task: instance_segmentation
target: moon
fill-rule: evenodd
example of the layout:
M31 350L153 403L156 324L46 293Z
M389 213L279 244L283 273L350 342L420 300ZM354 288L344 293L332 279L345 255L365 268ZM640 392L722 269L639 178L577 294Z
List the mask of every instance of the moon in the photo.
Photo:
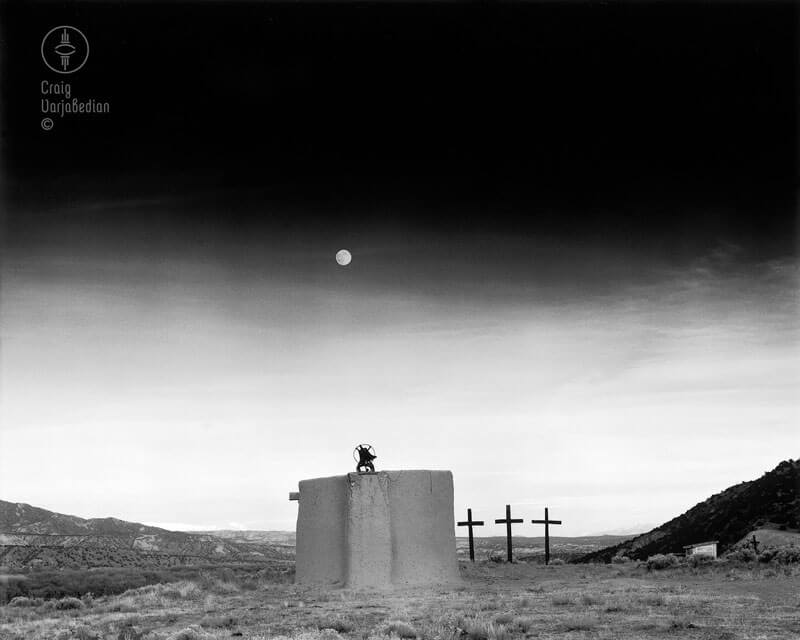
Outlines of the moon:
M336 254L336 262L341 266L345 266L349 265L352 259L351 253L345 249L340 249Z

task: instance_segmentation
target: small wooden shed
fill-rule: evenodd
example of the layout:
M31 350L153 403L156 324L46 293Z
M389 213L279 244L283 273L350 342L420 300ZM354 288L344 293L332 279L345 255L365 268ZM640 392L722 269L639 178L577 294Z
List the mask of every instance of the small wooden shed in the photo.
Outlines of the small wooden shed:
M716 559L717 557L717 549L718 541L708 541L706 542L698 543L684 546L685 556L689 556L699 554L709 555Z

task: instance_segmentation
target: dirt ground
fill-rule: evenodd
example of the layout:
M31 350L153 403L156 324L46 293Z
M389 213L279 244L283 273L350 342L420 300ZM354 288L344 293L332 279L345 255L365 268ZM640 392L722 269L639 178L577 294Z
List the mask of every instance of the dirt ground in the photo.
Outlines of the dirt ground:
M288 583L209 579L143 587L116 596L88 599L71 609L57 609L54 602L0 607L0 638L12 640L206 640L235 637L253 640L280 637L302 640L365 640L395 637L429 640L505 640L534 638L641 639L675 637L711 640L800 639L800 573L799 569L718 565L693 569L686 567L651 572L634 565L572 565L552 566L461 563L462 584L434 588L373 591L307 588Z

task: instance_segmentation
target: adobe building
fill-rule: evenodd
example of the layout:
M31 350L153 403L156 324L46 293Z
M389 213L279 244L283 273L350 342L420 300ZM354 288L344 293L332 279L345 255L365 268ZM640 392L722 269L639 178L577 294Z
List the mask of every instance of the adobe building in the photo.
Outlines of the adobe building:
M455 541L452 473L448 471L408 470L349 474L299 481L299 491L289 495L299 501L296 537L296 583L352 587L384 587L455 582L459 580Z

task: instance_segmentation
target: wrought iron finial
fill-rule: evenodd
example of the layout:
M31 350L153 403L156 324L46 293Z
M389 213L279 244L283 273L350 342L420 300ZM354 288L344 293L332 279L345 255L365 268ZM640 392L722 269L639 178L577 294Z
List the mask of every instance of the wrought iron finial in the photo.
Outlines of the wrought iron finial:
M353 452L353 457L357 464L356 469L358 473L374 473L375 471L374 465L372 461L377 458L374 448L368 444L358 444Z

